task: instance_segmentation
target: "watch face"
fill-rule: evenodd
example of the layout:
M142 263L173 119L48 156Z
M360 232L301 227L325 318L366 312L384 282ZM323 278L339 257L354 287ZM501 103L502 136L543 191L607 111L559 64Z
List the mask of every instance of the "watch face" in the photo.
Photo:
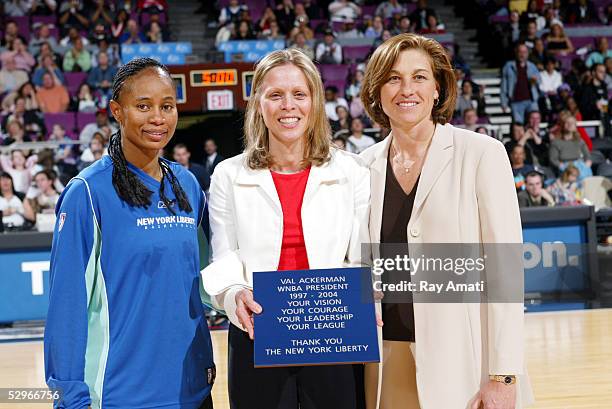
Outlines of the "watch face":
M504 383L507 384L511 384L512 382L512 377L508 376L504 377Z

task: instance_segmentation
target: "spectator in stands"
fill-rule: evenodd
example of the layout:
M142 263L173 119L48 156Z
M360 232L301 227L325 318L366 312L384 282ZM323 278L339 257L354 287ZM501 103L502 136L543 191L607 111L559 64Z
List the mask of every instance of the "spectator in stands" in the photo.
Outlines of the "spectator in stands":
M519 21L519 13L514 9L510 14L508 23L504 23L495 25L493 34L490 41L487 38L482 41L490 44L493 50L498 46L504 52L492 52L488 56L493 63L503 64L504 62L512 57L514 45L518 43L521 33L521 27Z
M65 80L63 73L59 67L55 63L53 57L49 55L42 56L41 64L36 68L32 77L32 81L34 85L38 87L43 85L43 78L44 74L50 74L53 78L56 83L63 84Z
M219 48L221 44L225 42L230 40L234 35L235 31L235 24L230 22L223 25L219 28L215 37L215 47Z
M579 169L581 177L585 177L592 176L591 166L592 164L590 153L585 143L582 139L576 127L576 119L571 115L566 117L563 123L559 137L551 141L549 151L549 159L552 166L559 171L563 171L571 164Z
M541 10L538 9L538 2L535 0L529 0L527 6L526 10L522 13L520 17L520 21L521 25L526 26L531 22L534 22L536 25L536 31L539 31L543 29L545 25L545 20L542 14Z
M521 34L520 39L519 37L519 42L525 44L529 50L533 49L535 45L535 41L539 38L538 34L537 25L535 21L529 21L526 26L525 32Z
M548 189L549 193L553 196L554 200L557 205L576 205L580 204L581 193L579 185L580 171L576 166L569 164L561 175Z
M251 40L256 38L254 33L250 25L247 21L243 20L239 22L238 27L234 36L233 36L232 40ZM276 27L276 31L275 35L279 35L278 32L278 27Z
M19 97L23 98L24 102L24 107L25 111L37 110L39 109L37 100L36 99L36 95L35 88L32 82L29 81L21 85L22 86L16 91L14 91L6 95L2 102L2 112L6 113L15 112L15 102Z
M114 14L110 6L105 0L93 0L94 7L89 20L91 25L95 26L99 25L106 26L110 26L113 24L113 20Z
M89 41L86 37L82 36L77 28L72 27L68 30L68 34L60 40L60 46L68 48L73 47L76 42L76 40L80 38L84 46L89 46Z
M414 23L416 32L427 27L427 19L429 15L433 15L438 17L435 11L431 8L427 8L427 0L418 0L416 9L410 14L410 20Z
M163 43L164 41L163 34L161 28L161 26L156 22L152 22L149 27L149 30L146 31L146 34L147 42L152 43Z
M291 48L295 48L298 49L308 56L312 60L314 60L315 54L313 48L306 42L306 38L304 33L298 32L295 36L293 44L292 43Z
M110 123L107 110L104 108L100 108L96 113L96 122L85 125L81 131L78 139L82 142L88 143L96 132L103 132L103 127L110 127L112 135L117 132L117 128L112 124Z
M10 174L4 171L0 172L0 214L2 214L2 219L1 221L5 227L21 227L24 223L25 220L23 216L24 212L23 202L19 196L18 196L13 184L13 180Z
M30 170L35 164L37 159L35 155L34 155L27 160L24 151L16 149L10 152L10 154L0 154L0 161L1 167L5 172L9 173L12 178L15 190L21 195L25 195L31 183L32 177Z
M363 133L364 126L362 120L359 118L353 118L351 121L351 129L350 127L351 134L346 141L346 150L353 153L358 154L377 142L371 137Z
M119 9L114 21L111 27L111 36L115 42L119 42L119 39L122 35L127 27L127 23L129 19L129 15L125 9Z
M97 93L93 93L88 83L84 81L79 87L77 94L71 98L70 111L79 112L92 113L97 111L100 100Z
M55 113L66 112L70 101L69 95L67 89L61 84L55 82L52 74L48 73L43 74L43 83L42 87L39 87L36 93L40 110L44 113Z
M409 16L402 16L399 21L399 23L393 30L391 34L396 35L404 33L409 33L415 30L413 30L413 29L411 20Z
M589 23L598 22L597 14L596 10L591 0L578 0L578 3L574 2L568 5L565 20L567 24Z
M0 71L0 95L16 91L21 86L28 81L28 75L25 71L19 70L16 67L14 57L12 54L5 54L1 55L2 67Z
M91 43L92 44L98 44L99 42L107 37L107 34L106 29L104 25L100 23L99 23L94 26L94 27L90 35Z
M83 152L80 157L78 161L77 166L78 171L81 171L96 161L102 158L103 155L107 153L103 136L100 132L95 132L90 141L87 148Z
M339 97L338 94L339 91L337 87L333 85L325 87L325 109L327 117L331 120L334 121L338 120L338 117L336 113L336 107L341 104L348 111L349 107L347 101L343 97Z
M6 135L3 141L2 145L7 146L11 145L15 143L21 143L30 141L30 140L25 133L24 125L20 122L18 120L10 119L6 125Z
M239 19L240 12L247 7L243 5L240 5L238 0L230 0L229 5L221 9L219 17L219 24L223 25L229 22L238 23Z
M84 46L81 38L77 38L74 43L73 47L64 54L63 65L63 72L88 72L91 68L91 54L86 50Z
M543 188L543 178L542 174L535 171L532 171L526 174L525 190L519 192L518 197L519 207L530 207L553 206L554 202Z
M476 133L480 133L489 136L493 136L493 131L489 131L489 130L486 126L482 125L479 125L475 130Z
M191 153L185 144L179 143L174 146L173 151L173 157L174 161L178 163L191 172L196 178L202 190L206 192L209 188L210 184L210 176L207 171L205 167L199 164L195 163L190 160L191 156Z
M35 223L38 214L53 214L59 197L58 193L54 187L56 176L51 170L42 170L33 177L38 191L35 196L27 197L24 201L24 216L26 220Z
M383 17L382 17L378 15L373 18L372 25L366 29L364 34L366 38L377 38L381 36L384 29L384 26Z
M573 97L569 97L566 102L567 109L561 110L558 115L556 124L550 129L550 140L555 139L560 139L567 118L574 117L577 121L581 121L582 117L580 113ZM579 132L581 138L585 143L591 152L593 148L593 143L589 135L583 127L577 127L577 131Z
M124 44L145 43L147 40L143 33L141 33L137 22L133 19L129 19L126 27L127 31L124 31L122 35L119 38L119 43Z
M208 175L212 175L216 167L221 161L225 159L223 156L218 153L218 148L216 143L213 138L207 138L204 145L204 150L206 156L203 163L205 168Z
M514 177L515 185L517 191L523 190L525 186L525 179L527 174L535 170L534 166L529 164L525 163L526 156L524 147L517 144L512 147L512 149L509 153L510 161Z
M108 61L108 65L114 67L118 66L120 59L118 51L119 47L115 44L111 45L108 39L106 38L99 41L96 46L92 52L92 67L98 66L98 57L100 53L106 53Z
M77 162L77 157L76 153L78 146L67 143L66 144L62 144L57 147L55 153L55 160L59 170L60 180L63 185L67 184L71 178L77 175L78 171L76 166ZM47 140L57 142L71 142L72 140L66 135L66 131L64 125L55 123L52 128L52 131L49 135Z
M382 22L382 19L391 19L394 13L397 13L401 15L406 15L407 11L406 6L400 3L399 0L388 0L384 1L378 5L375 11L375 15L380 17Z
M292 0L282 0L277 6L275 11L276 17L277 22L281 28L282 32L289 32L293 26L296 17L295 14L295 8Z
M478 116L476 110L472 107L465 109L463 112L463 124L458 127L461 127L467 129L471 131L475 131L475 130L478 125Z
M162 23L161 18L161 12L154 8L146 14L149 16L149 21L143 27L143 32L148 33L152 25L157 24L161 31L161 35L164 42L169 40L169 33L166 25Z
M540 148L535 149L537 155L540 159L545 156L548 150L548 139L549 139L547 130L541 128L541 121L542 117L540 111L530 111L527 115L527 121L525 125L525 133L528 134L533 133L533 135L527 135L529 139L527 140L532 140L536 141L539 137L544 145Z
M540 76L536 66L528 60L529 50L525 44L519 44L516 48L516 60L507 62L503 68L502 72L501 91L501 105L504 113L511 109L514 122L524 123L525 112L538 109L537 103L539 95L538 86L540 82Z
M539 71L543 71L545 68L545 64L548 58L545 49L544 42L541 38L537 38L534 42L534 47L531 49L529 59L533 63L534 63Z
M333 145L340 150L346 150L346 141L343 137L339 136L335 137L332 140Z
M63 32L67 29L74 28L78 31L85 31L89 27L90 23L86 15L83 4L80 0L69 0L61 4L59 11L59 23L61 31Z
M549 33L546 38L546 47L547 53L555 55L566 55L574 51L574 48L570 38L566 35L563 29L562 23L559 21L555 21L552 25Z
M58 43L55 37L51 35L51 31L48 25L44 23L41 23L35 33L33 37L31 37L28 46L29 50L33 57L37 58L40 53L40 48L43 43L48 43L52 50L56 50L58 47Z
M364 76L363 70L357 69L352 73L350 83L345 92L346 97L351 100L359 97Z
M340 44L335 41L335 36L332 30L328 28L325 32L323 41L318 44L316 48L315 56L317 61L322 64L342 64L342 48Z
M355 21L351 19L346 19L343 23L342 28L337 37L340 39L353 39L362 38L363 34L355 25Z
M4 34L0 42L0 47L8 47L11 42L19 35L18 26L16 22L12 20L10 20L5 23Z
M579 104L584 120L603 120L605 121L608 116L608 88L605 82L606 76L606 67L602 64L594 64L591 68L591 80L582 88L580 96Z
M505 143L506 150L510 155L515 145L523 146L525 151L525 163L533 165L539 164L539 158L542 154L543 142L539 135L532 133L527 134L523 124L514 122L511 126L511 140Z
M436 16L432 14L428 16L427 17L427 25L426 27L421 29L420 32L422 34L442 34L446 32L443 25L440 25Z
M14 60L16 69L26 71L24 72L30 73L32 69L36 64L34 57L28 52L27 47L25 40L20 36L16 36L9 45L7 51L3 52L0 58L4 59L8 57L2 57L12 55Z
M107 101L111 100L112 85L113 79L117 72L117 68L111 65L110 67L108 55L104 52L100 52L98 55L97 66L91 69L87 78L87 82L92 88L101 93L103 100L105 96Z
M270 6L266 6L263 13L262 17L260 19L257 24L257 29L260 33L270 29L270 23L272 20L276 20L276 16L272 7Z
M566 74L565 79L570 91L572 91L579 95L584 81L585 74L591 75L582 59L577 57L577 58L572 59L570 70L570 72Z
M479 95L475 95L473 91L473 84L471 80L464 79L461 84L461 90L460 94L457 98L455 112L455 117L463 117L464 113L467 109L475 109L478 117L482 117L486 116L484 99Z
M44 57L47 56L51 57L52 61L53 61L54 65L59 67L59 63L61 60L61 56L53 50L48 42L43 42L40 47L40 50L37 59L38 67L42 65Z
M311 20L307 13L303 3L296 3L294 6L295 21L293 25L298 26L302 21L301 17L305 18L307 22Z
M328 8L330 15L330 20L334 22L341 22L345 21L349 19L356 20L361 14L361 9L358 5L351 1L347 0L334 0L329 4Z
M168 5L166 0L137 0L137 9L140 13L144 13L163 12L168 9Z
M553 109L558 103L558 88L562 85L563 81L560 72L556 70L557 62L552 56L546 60L545 65L546 69L540 72L540 82L539 87L541 94L541 98L539 102L540 109L548 120L552 120Z
M330 123L331 129L333 134L335 134L339 131L343 130L350 131L350 127L351 125L352 119L349 112L349 109L343 105L336 105L335 109L335 113L337 118L337 120L330 119ZM326 104L326 111L327 109L327 102Z
M13 120L18 121L22 126L25 132L26 140L38 140L46 131L41 112L35 109L27 110L26 103L26 98L17 96L8 116L5 117L2 122L3 129L7 129L6 125Z
M596 50L590 53L585 63L589 69L594 64L599 64L603 63L606 58L612 58L612 50L609 50L607 36L597 38L596 46Z

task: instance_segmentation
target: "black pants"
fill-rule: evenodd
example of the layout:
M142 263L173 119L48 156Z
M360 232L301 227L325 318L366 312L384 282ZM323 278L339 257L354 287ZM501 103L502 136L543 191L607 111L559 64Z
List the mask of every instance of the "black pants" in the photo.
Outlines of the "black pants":
M213 409L213 402L212 397L209 393L209 395L206 399L202 404L199 409Z
M237 409L365 409L363 365L336 365L266 368L254 368L254 345L246 333L230 324L229 333L229 364L228 373L230 408Z

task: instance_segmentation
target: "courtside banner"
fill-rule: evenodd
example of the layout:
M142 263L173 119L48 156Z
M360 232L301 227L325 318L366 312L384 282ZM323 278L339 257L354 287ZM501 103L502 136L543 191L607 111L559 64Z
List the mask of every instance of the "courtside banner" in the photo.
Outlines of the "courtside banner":
M316 269L310 270L253 272L254 298L262 307L262 312L254 316L255 339L254 344L254 357L255 367L291 366L379 362L379 355L374 304L372 300L373 295L367 288L372 286L362 278L369 276L369 269L359 268L343 268L339 269ZM371 293L370 297L364 297L364 293Z

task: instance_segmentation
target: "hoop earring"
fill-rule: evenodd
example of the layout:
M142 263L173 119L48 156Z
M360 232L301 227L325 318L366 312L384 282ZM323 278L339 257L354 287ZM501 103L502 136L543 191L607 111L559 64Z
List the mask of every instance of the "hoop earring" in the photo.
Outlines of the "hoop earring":
M437 106L435 107L439 106L439 102L440 100L439 98L435 98L434 101L434 106Z

